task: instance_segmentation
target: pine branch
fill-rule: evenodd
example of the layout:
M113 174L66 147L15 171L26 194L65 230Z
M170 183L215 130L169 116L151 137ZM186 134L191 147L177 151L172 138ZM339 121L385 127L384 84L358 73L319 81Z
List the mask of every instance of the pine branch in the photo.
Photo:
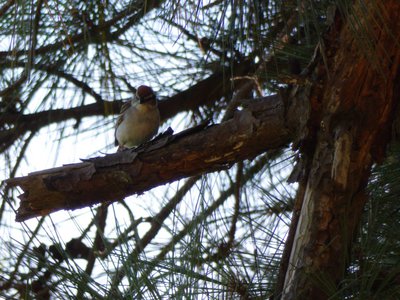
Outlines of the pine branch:
M2 16L7 12L10 7L14 5L16 1L14 0L8 0L0 9L0 16Z
M108 42L117 40L120 36L135 24L136 24L148 13L161 5L162 1L154 0L150 1L146 0L147 1L141 1L136 5L129 5L124 9L114 15L111 19L106 21L99 26L93 26L88 33L91 37L92 42L104 41L104 37L103 33L106 33L106 41ZM87 33L81 32L68 36L62 40L58 40L54 43L42 46L34 50L36 55L47 55L51 52L55 52L63 48L67 45L74 46L80 44L86 44ZM20 57L29 54L30 50L24 50L20 49L14 51L13 54L16 57ZM0 15L5 13L15 1L10 1L0 8ZM10 55L10 51L0 51L0 58L5 58ZM110 31L114 28L114 32ZM120 28L117 26L123 26Z
M111 101L105 100L88 85L86 83L75 78L71 75L58 70L50 66L37 66L38 69L44 70L52 74L56 74L73 83L84 92L92 96L96 99L96 103L89 104L71 108L47 110L30 114L23 114L12 112L7 112L1 115L0 120L0 127L10 128L0 132L0 153L9 147L14 141L28 132L32 132L54 123L58 123L73 119L80 120L85 117L96 116L106 116L119 113L123 101ZM159 106L162 121L164 121L172 117L181 112L194 110L201 106L209 105L217 101L227 93L227 88L232 77L241 75L250 71L252 67L249 62L243 62L235 68L236 72L231 77L226 75L223 71L215 73L187 89L176 94L167 99L160 101Z
M290 134L285 123L284 106L280 96L271 96L254 100L244 101L244 108L234 114L233 118L225 122L205 128L199 128L171 136L167 136L160 139L141 150L131 150L92 159L84 162L32 173L27 176L7 180L8 186L20 186L24 192L20 197L21 201L16 217L17 221L23 221L36 216L44 215L63 209L75 209L107 201L113 202L118 201L129 195L140 194L154 187L175 181L183 178L228 168L234 163L245 159L249 159L270 149L281 147L287 144L290 140Z
M162 260L164 260L167 255L175 245L179 244L182 239L186 236L191 233L191 230L197 226L200 222L204 220L217 210L228 198L230 196L235 193L236 188L241 188L257 173L267 164L269 159L268 155L263 155L253 162L253 165L243 174L240 182L234 183L227 189L221 192L221 195L203 212L195 217L180 231L174 235L168 243L161 250L148 266L148 268L143 271L138 281L140 285L143 282L149 277L155 266L159 265ZM115 283L120 283L119 282L114 279ZM236 186L238 183L239 187Z

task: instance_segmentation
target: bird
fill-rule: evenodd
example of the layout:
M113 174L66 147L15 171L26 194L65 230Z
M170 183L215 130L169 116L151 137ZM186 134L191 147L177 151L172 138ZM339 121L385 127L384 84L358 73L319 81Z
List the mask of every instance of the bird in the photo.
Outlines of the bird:
M120 114L117 120L115 131L115 146L119 146L117 151L121 151L128 148L129 149L142 144L150 140L153 136L157 134L160 122L160 116L155 93L149 86L142 85L137 88L135 95L132 100L126 103L122 106Z

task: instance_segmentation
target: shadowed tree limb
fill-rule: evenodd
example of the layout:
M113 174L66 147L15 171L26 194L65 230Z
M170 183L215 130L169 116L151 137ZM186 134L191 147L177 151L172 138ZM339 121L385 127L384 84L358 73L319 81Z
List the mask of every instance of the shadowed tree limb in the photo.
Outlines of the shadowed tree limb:
M6 126L8 129L0 131L0 150L5 148L25 133L29 131L37 131L43 127L47 126L54 123L58 123L69 120L80 120L83 118L93 116L105 116L119 113L123 101L110 101L104 100L89 86L85 83L80 81L72 76L61 71L57 71L56 67L37 66L36 68L65 78L80 88L85 92L96 98L96 103L89 104L71 108L47 110L30 114L10 113L5 113L0 116L0 128ZM250 62L244 62L237 65L234 74L229 75L223 71L217 72L187 89L159 102L160 115L163 122L181 112L196 110L199 106L210 105L216 102L228 93L230 84L231 76L239 76L248 73L252 68Z
M236 112L233 118L223 123L211 126L196 132L190 132L162 138L140 152L131 150L109 155L84 162L32 173L25 177L10 179L6 182L11 186L20 186L24 192L20 197L21 201L17 216L19 222L36 216L43 215L62 209L76 209L106 201L118 201L129 195L140 194L154 187L168 183L183 178L228 168L234 163L246 159L250 159L269 149L282 147L290 142L291 138L285 122L283 101L280 96L270 96L254 100L243 101L243 110Z

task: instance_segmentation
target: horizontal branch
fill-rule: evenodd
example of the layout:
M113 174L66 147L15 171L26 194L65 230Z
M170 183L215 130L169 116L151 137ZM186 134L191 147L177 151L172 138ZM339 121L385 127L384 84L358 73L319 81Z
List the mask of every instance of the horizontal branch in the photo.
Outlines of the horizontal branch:
M85 83L73 78L73 75L57 70L54 66L36 65L34 69L45 71L49 73L63 78L73 83L84 92L94 97L98 102L76 107L61 109L54 109L25 115L17 113L4 113L0 119L0 126L5 125L13 125L17 124L24 128L24 124L32 125L33 120L37 122L35 128L39 127L43 127L51 124L69 120L92 116L104 116L118 113L123 101L110 101L104 100L89 86ZM245 61L236 65L232 74L226 70L218 71L188 88L164 100L160 101L159 106L162 120L168 119L181 112L194 110L203 105L209 105L226 95L231 79L237 76L243 76L256 68L249 61Z
M47 110L30 114L24 114L8 112L1 115L0 120L0 127L10 128L0 132L0 152L11 145L16 139L28 132L33 132L51 124L63 122L69 120L74 119L78 121L85 117L96 116L105 116L119 113L123 101L110 101L104 100L98 95L85 83L81 81L80 87L85 92L95 97L97 101L94 103L71 108ZM176 94L164 100L160 101L159 106L162 121L164 121L172 117L181 112L188 111L193 111L199 107L209 105L216 102L224 96L229 93L230 81L233 76L241 76L250 72L254 67L250 62L245 61L236 65L234 73L229 76L223 71L219 71L200 81L187 89ZM37 66L37 69L55 72L50 66L46 67Z
M6 180L7 186L14 187L19 186L24 191L19 197L21 201L17 214L16 221L23 221L33 217L43 215L63 209L76 209L106 201L117 201L134 194L140 194L155 187L187 177L228 168L235 162L251 158L270 149L281 147L289 143L291 139L285 120L283 102L280 96L275 95L255 100L244 101L242 110L236 111L233 118L220 124L192 129L175 135L161 137L144 149L136 151L130 150L92 159L84 162L32 173L27 176Z

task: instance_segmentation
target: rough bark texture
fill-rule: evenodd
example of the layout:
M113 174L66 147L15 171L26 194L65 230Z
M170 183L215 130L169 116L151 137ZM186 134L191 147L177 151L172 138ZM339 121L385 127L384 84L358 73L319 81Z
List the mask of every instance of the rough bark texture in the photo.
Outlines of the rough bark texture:
M75 209L106 201L117 201L129 195L142 193L154 187L185 177L226 168L236 161L252 158L266 150L279 147L291 141L300 149L301 160L294 176L301 183L296 204L301 207L295 215L297 227L292 230L294 239L288 243L289 262L283 265L281 271L285 273L282 291L276 296L282 299L328 299L330 292L324 286L337 287L346 265L346 257L366 199L365 188L372 164L383 158L399 96L400 32L400 2L396 0L377 1L372 4L354 4L354 11L343 20L338 14L321 47L320 53L310 66L310 80L303 85L295 87L285 105L278 96L246 102L245 109L236 112L233 118L221 124L162 139L139 152L131 151L110 155L80 163L30 174L25 177L8 180L8 185L21 187L23 191L17 217L20 221L62 209Z
M292 248L281 299L327 299L338 285L345 269L348 250L353 238L353 233L358 225L366 198L365 189L373 162L379 161L383 158L399 96L400 28L400 2L396 0L390 1L373 1L354 4L354 10L344 21L337 15L334 23L325 40L325 59L320 61L315 70L315 80L319 85L314 84L310 91L310 101L311 107L307 135L299 146L304 158L302 170L305 177L303 203Z
M173 136L166 136L138 152L130 150L79 163L33 173L25 177L10 179L6 182L10 186L20 186L24 192L20 197L21 201L16 217L17 221L22 221L36 216L43 215L62 209L75 209L106 201L118 201L129 195L138 194L157 186L186 177L227 168L234 162L252 158L268 149L276 148L288 143L291 139L285 123L283 102L279 96L272 96L255 100L244 101L242 110L236 111L232 119L220 124L194 130Z

